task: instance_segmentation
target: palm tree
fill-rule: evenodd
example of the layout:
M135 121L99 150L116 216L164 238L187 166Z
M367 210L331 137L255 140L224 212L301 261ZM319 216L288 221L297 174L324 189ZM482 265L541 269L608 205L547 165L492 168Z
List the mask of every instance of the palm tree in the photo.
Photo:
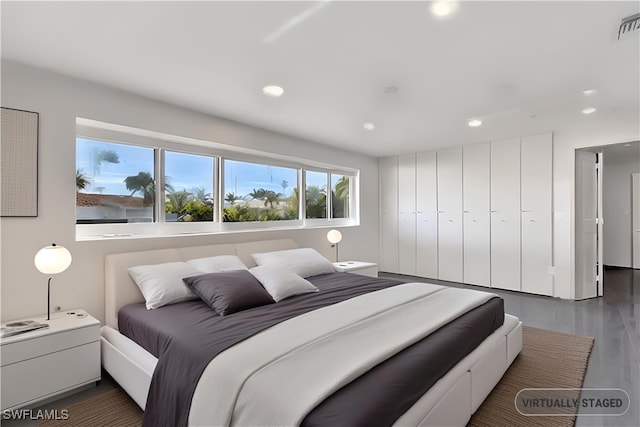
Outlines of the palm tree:
M326 194L324 189L314 185L308 185L306 191L306 203L315 203L321 200L325 200Z
M274 203L279 205L280 197L283 195L280 193L276 193L273 191L269 190L265 192L264 204L266 208L268 203L273 210L274 204Z
M141 193L143 197L143 206L151 206L155 199L155 181L150 172L140 172L136 175L126 177L123 182L125 183L127 189L132 192L131 197L137 192ZM166 175L165 178L164 190L168 193L174 191L173 187L168 182L170 178Z
M103 162L106 162L115 164L119 164L120 162L118 153L113 150L100 150L94 154L94 176L101 172L101 167Z
M248 194L248 196L255 200L264 200L266 196L266 190L261 188L256 190L254 187L253 191Z
M192 193L183 190L181 191L169 191L166 193L166 197L172 206L172 213L181 213L186 206L188 202L192 199Z
M283 195L286 194L286 188L290 187L289 186L289 182L286 180L282 180L281 184L280 184L283 189Z
M195 200L200 202L206 204L212 200L211 193L207 193L205 188L201 186L201 187L196 188L194 192L192 195Z
M324 189L317 186L310 185L307 188L305 193L306 197L305 204L306 202L306 218L326 218L326 192Z
M140 172L134 176L129 176L124 179L125 186L131 192L131 196L138 192L142 194L143 198L143 206L152 206L155 196L155 183L152 175L148 172Z
M332 192L332 214L334 218L343 218L348 216L348 212L349 204L348 205L349 196L350 182L348 176L344 176L337 181Z
M78 169L76 171L76 185L77 191L83 190L89 185L90 181L90 179L82 172Z
M242 197L235 195L235 193L231 192L225 196L225 200L233 206L238 200L242 200Z
M347 200L349 196L350 182L349 178L347 176L343 176L335 185L335 194L337 198L343 200Z

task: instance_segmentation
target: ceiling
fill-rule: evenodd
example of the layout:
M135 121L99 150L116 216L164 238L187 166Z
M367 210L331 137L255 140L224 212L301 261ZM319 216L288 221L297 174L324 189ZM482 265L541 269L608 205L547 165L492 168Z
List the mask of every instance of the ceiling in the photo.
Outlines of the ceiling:
M618 41L618 28L623 18L640 12L639 1L459 2L456 12L442 19L430 14L430 2L362 1L161 2L2 2L2 57L117 88L206 113L375 156L421 151L551 131L570 130L619 115L640 121L640 31ZM278 84L286 90L281 98L266 98L260 90L267 84ZM483 120L483 126L471 129L466 122L473 117ZM382 93L386 86L398 86L398 93L391 95ZM363 129L364 121L376 124L373 132ZM586 116L580 110L592 106L598 110ZM595 88L592 95L582 93Z

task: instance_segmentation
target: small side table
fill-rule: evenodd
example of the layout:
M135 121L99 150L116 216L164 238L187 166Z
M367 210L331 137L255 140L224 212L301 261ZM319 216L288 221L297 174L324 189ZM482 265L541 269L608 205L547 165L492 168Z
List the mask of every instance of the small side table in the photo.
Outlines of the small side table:
M358 261L345 261L341 262L334 262L333 264L337 272L348 272L361 275L373 277L378 277L378 265L377 263Z
M51 320L46 320L46 316L38 316L23 320L34 320L40 323L47 323L49 327L19 334L0 339L0 360L1 394L2 398L0 405L2 410L20 408L101 380L100 357L100 322L82 310L71 310L51 314Z

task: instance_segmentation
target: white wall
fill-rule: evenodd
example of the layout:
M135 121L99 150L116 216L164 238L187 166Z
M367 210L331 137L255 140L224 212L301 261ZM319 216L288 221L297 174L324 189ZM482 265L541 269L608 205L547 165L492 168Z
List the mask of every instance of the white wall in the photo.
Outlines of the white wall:
M75 242L75 118L81 117L161 132L300 157L360 169L361 226L342 228L344 238L340 245L341 259L378 260L378 161L374 158L271 132L148 99L117 90L9 61L2 61L1 106L38 112L40 116L39 149L39 214L37 218L1 218L0 223L1 247L0 317L2 321L41 314L46 311L46 277L37 271L32 258L40 248L54 242L68 248L73 256L73 263L68 270L54 277L52 281L52 307L59 306L63 309L84 308L104 322L104 299L103 262L105 254L160 248L233 242L290 237L302 245L315 247L331 260L335 255L326 240L326 228L316 229L159 238Z
M605 265L632 268L632 203L631 174L640 172L640 157L637 149L632 151L630 146L629 155L618 151L610 153L604 152L603 171L603 216L604 220L603 231L603 261Z

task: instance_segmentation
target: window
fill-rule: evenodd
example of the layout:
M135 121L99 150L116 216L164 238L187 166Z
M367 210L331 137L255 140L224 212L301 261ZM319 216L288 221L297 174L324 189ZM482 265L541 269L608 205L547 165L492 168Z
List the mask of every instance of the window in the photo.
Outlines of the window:
M351 177L346 175L331 174L332 204L331 202L332 210L332 218L336 219L339 218L350 218L350 201Z
M305 178L306 187L305 194L306 219L321 218L327 218L326 194L327 184L327 173L312 171L306 171Z
M76 239L155 235L162 236L197 233L214 233L277 228L358 225L358 174L356 170L337 168L309 160L299 160L289 156L279 156L244 148L240 150L223 144L77 118L76 146Z
M305 197L306 219L346 219L350 218L351 212L351 186L353 181L350 175L313 171L305 171L305 180L306 186ZM330 201L327 200L327 189L329 183L330 185Z
M223 222L240 222L263 221L297 220L299 207L298 174L298 169L263 164L243 162L224 158L224 199Z
M165 222L187 222L214 221L214 158L210 156L183 153L172 151L164 151L164 161L165 175L164 182L165 204Z
M155 221L154 149L150 148L79 138L76 142L76 218L78 223L85 224L143 222L151 222Z

